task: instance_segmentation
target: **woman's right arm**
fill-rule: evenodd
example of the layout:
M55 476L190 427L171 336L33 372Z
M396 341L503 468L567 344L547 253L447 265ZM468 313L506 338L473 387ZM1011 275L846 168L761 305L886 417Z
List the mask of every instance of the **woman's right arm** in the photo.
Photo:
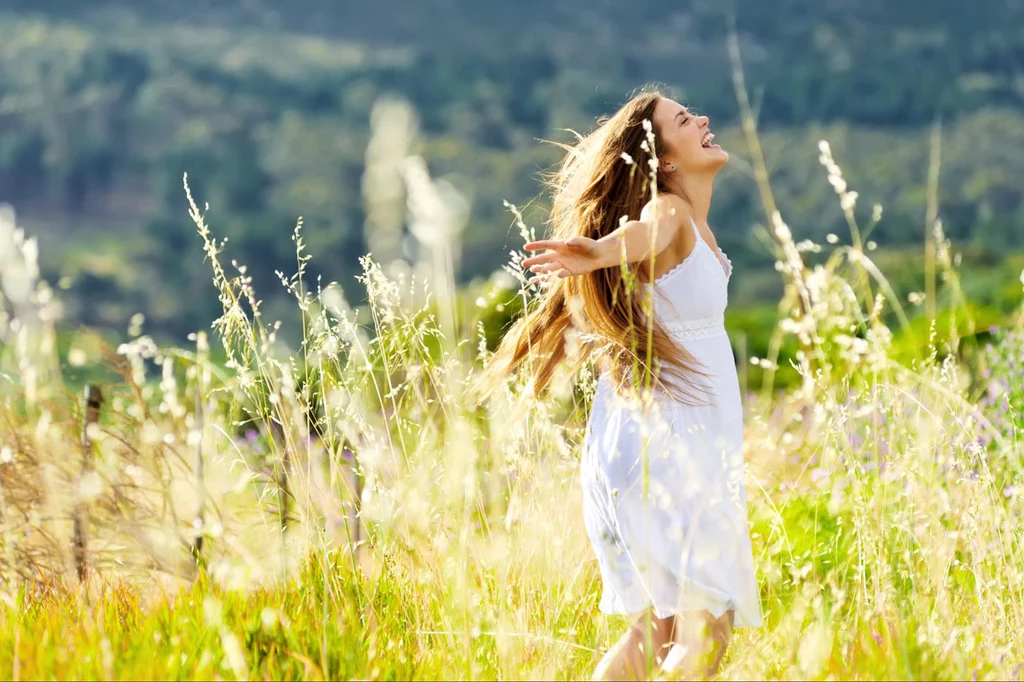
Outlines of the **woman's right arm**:
M680 225L689 220L690 212L685 202L675 197L662 195L656 202L650 202L644 207L639 220L625 221L614 231L597 240L584 237L542 240L523 245L525 250L531 251L548 249L547 253L531 256L522 262L523 267L529 267L530 271L545 275L554 273L561 277L582 275L595 270L620 265L624 248L626 263L634 263L658 254L670 245L678 234Z
M644 207L639 220L626 221L614 231L595 241L601 267L613 267L621 262L623 244L625 248L625 259L628 264L651 258L652 254L657 255L667 248L676 238L685 220L689 220L689 211L684 202L674 197L661 195L656 202L650 202Z

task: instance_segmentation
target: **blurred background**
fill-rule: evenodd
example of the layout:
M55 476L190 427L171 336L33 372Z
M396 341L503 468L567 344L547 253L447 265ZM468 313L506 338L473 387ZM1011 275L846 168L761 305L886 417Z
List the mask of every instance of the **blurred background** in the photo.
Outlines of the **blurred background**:
M646 82L664 83L679 100L706 115L733 160L718 179L710 223L741 274L732 280L731 314L772 323L782 287L772 251L756 230L764 221L739 120L725 40L733 17L776 197L797 240L847 234L846 220L818 159L817 140L827 138L849 184L861 194L856 212L866 223L881 203L885 213L871 237L901 296L921 288L930 141L941 123L940 211L945 232L963 258L964 286L974 306L994 319L1017 304L1024 249L1024 31L1024 4L1015 0L956 2L949 0L701 0L695 1L531 0L503 3L463 0L349 1L193 0L0 0L0 201L14 205L21 226L39 238L44 277L64 289L65 321L120 333L140 311L154 337L174 344L219 315L220 307L181 188L184 172L216 235L229 237L226 258L247 264L268 317L288 315L294 306L273 272L296 270L292 230L303 215L312 276L339 281L354 305L364 297L358 257L371 250L378 259L401 257L413 241L399 218L395 239L373 241L378 220L367 219L367 163L374 107L381 97L405 99L414 113L403 144L426 160L430 173L457 188L468 210L457 257L457 282L470 288L498 268L523 243L504 200L522 208L528 224L541 230L546 206L540 175L559 161L558 149L542 140L569 141L568 129L586 131Z

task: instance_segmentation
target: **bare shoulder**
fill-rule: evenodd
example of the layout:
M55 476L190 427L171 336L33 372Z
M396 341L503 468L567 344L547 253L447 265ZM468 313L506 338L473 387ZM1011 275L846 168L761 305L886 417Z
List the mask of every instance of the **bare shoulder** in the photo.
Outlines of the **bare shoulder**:
M644 222L652 222L656 220L663 226L667 223L674 228L686 223L692 214L692 210L688 202L683 198L672 194L662 193L645 205L641 212L640 220Z

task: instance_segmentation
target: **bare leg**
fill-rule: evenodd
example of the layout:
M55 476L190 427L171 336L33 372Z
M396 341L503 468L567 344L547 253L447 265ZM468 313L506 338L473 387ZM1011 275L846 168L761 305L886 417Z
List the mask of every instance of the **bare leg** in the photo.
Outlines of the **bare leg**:
M687 678L710 679L716 675L728 646L733 628L735 612L731 609L717 619L708 611L687 612L676 616L672 636L672 644L662 667L663 671L669 673L682 672Z
M648 678L648 643L650 643L653 656L652 665L655 670L660 666L671 640L674 618L660 619L650 613L641 615L637 620L620 638L604 656L593 673L593 680L642 680Z

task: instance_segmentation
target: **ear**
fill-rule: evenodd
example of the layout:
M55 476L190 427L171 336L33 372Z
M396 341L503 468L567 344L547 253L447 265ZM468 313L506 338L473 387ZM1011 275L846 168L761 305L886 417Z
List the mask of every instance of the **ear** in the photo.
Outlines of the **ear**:
M665 159L659 159L659 171L663 173L670 173L676 170L676 165Z

